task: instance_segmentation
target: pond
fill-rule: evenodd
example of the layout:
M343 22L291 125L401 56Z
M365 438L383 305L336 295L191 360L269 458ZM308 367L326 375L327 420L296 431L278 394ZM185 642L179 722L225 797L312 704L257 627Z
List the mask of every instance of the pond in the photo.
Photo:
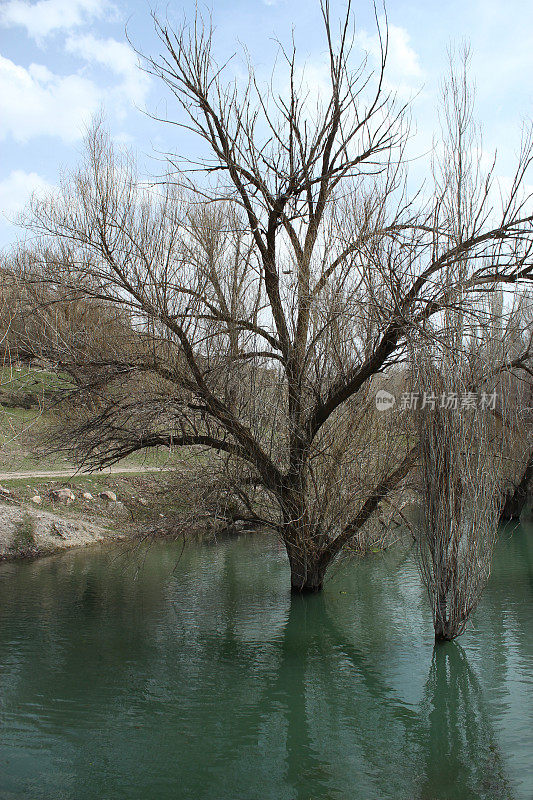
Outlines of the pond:
M400 550L336 565L322 595L290 598L286 558L273 537L252 535L207 544L156 543L126 551L123 545L73 551L33 562L0 564L0 799L5 800L168 800L505 800L531 800L533 795L532 744L533 720L533 527L506 527L500 536L489 586L466 634L458 642L433 648L431 618L411 553Z

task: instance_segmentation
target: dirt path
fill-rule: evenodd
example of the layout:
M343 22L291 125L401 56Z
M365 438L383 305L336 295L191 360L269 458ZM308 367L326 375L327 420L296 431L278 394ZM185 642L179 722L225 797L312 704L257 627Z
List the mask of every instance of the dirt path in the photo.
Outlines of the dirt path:
M29 471L24 471L4 472L0 473L0 481L14 479L43 479L84 477L89 475L132 474L139 474L161 472L169 471L172 468L166 467L121 466L113 466L105 469L86 473L65 469L60 470L38 471L33 470Z

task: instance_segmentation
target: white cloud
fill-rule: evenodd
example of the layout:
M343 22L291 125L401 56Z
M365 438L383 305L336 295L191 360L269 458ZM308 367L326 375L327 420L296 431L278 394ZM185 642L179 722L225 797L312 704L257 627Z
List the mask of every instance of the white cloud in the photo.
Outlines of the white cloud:
M56 136L69 143L76 141L83 136L85 125L96 112L102 101L102 92L89 80L77 75L59 76L53 73L45 66L33 64L27 69L0 55L0 141L10 136L18 142L25 142L36 136L43 135Z
M418 55L410 43L410 36L407 29L388 23L388 43L386 73L384 84L386 89L408 99L419 91L424 74L420 64ZM330 66L327 54L306 62L296 69L295 77L297 85L301 86L300 99L304 97L307 111L312 114L318 105L329 100L331 93L331 83ZM378 34L371 35L364 28L356 31L355 40L360 49L369 55L369 71L375 62L381 63L380 43ZM375 82L370 84L359 99L363 104L373 99L372 92L376 89ZM355 69L358 64L358 54L356 50L351 55L351 66ZM385 36L385 19L380 19L380 25L383 36ZM359 60L364 56L359 52Z
M133 49L127 44L111 38L105 39L99 39L89 34L81 36L70 36L66 42L66 50L71 53L80 57L89 62L100 64L108 68L123 79L120 89L132 102L140 104L144 101L149 85L149 77L138 68L138 58Z
M129 146L135 143L136 139L133 135L125 131L122 131L112 136L113 141L118 145L122 145Z
M388 40L386 74L387 85L402 93L419 87L423 74L418 55L410 43L411 39L408 31L404 28L388 23ZM364 30L359 30L356 35L359 45L375 59L381 59L380 44L378 34L370 35ZM384 19L379 21L384 39L386 31Z
M328 102L331 92L331 84L330 65L326 62L324 58L314 61L308 61L300 67L295 70L296 84L301 86L301 90L298 95L301 102L305 97L305 105L307 112L313 115L318 105Z
M22 211L33 193L43 195L55 189L54 185L49 183L38 174L34 172L25 172L21 170L13 170L7 178L0 182L0 213L9 220L11 220Z
M0 23L5 26L14 26L19 25L25 27L29 36L37 40L41 40L55 30L67 30L82 24L90 18L102 16L108 5L108 0L39 0L33 3L26 0L9 0L2 5L0 12Z

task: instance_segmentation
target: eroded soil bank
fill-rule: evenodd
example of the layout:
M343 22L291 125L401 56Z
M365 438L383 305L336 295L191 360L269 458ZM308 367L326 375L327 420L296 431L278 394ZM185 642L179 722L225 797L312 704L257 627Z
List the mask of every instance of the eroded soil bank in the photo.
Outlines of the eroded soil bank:
M107 540L121 539L128 535L113 528L107 519L100 524L93 521L73 516L66 519L61 515L44 510L29 509L25 506L14 506L0 505L0 560L9 560L17 558L34 558L68 548L84 546Z

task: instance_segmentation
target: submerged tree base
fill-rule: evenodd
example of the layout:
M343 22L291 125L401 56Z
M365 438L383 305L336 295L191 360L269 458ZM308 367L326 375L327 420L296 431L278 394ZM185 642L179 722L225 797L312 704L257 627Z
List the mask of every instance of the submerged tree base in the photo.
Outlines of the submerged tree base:
M321 582L316 584L310 584L298 585L291 583L291 594L315 594L322 591L323 587L323 583Z
M527 504L530 497L530 488L533 481L533 454L531 454L525 468L520 480L513 490L506 497L500 513L500 522L505 522L515 520L519 520Z
M435 645L444 644L448 642L452 642L456 637L456 636L449 635L442 633L435 632Z
M448 620L444 623L437 622L435 625L435 644L450 642L454 641L457 638L464 633L466 625L466 619L458 621L452 621Z
M332 560L331 554L320 553L306 556L302 554L300 550L286 543L286 547L291 570L291 594L312 594L322 591L325 575L328 567Z

